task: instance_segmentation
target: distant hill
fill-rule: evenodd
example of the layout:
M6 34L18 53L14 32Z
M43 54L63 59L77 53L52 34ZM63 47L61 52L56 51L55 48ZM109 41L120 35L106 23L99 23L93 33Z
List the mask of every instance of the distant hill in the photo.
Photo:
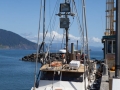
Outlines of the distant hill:
M0 49L36 49L37 44L34 43L24 38L17 34L10 31L4 30L5 29L0 29Z
M17 34L10 31L4 30L5 29L0 29L0 49L36 49L37 45L37 44L30 41L24 38ZM50 49L52 51L57 51L55 50L59 51L58 50L65 47L63 44L61 48L61 43L52 43L52 45ZM99 47L89 46L89 49L93 51L101 51L102 49L102 47ZM79 44L78 48L80 51L81 46ZM47 46L50 44L46 43L46 47ZM69 51L71 47L71 46L70 44L69 47ZM76 48L76 44L74 47Z

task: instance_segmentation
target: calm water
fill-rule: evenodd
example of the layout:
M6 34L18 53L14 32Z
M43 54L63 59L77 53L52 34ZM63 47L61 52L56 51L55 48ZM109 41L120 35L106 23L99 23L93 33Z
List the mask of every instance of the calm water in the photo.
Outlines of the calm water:
M20 60L23 56L33 53L37 52L34 50L0 50L0 90L30 90L34 83L34 79L35 63L33 62L28 62L22 61ZM92 58L100 59L104 58L103 57L102 51L91 51L90 53ZM38 68L39 70L40 65L39 63Z
M101 60L102 59L103 61L103 51L90 51L90 58L95 58L99 60Z

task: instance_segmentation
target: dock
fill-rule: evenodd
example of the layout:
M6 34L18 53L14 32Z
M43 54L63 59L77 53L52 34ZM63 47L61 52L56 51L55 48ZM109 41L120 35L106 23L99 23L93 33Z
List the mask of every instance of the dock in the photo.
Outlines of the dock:
M109 71L109 75L103 75L102 78L101 83L100 90L112 90L113 86L112 88L113 84L113 79L116 79L114 78L115 76L115 71Z

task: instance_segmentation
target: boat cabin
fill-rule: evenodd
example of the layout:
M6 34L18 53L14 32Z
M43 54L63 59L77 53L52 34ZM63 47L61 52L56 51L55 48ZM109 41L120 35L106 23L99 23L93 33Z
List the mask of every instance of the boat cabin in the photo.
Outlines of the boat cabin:
M112 35L108 36L103 36L102 38L102 42L104 47L103 50L105 62L108 64L108 68L110 69L111 68L115 65L115 43L116 45L115 39L115 35Z

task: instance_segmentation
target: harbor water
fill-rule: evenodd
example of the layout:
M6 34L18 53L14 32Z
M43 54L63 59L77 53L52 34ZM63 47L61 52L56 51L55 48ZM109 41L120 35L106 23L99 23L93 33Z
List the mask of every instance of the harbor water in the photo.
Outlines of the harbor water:
M35 67L35 62L26 62L21 60L22 57L26 55L33 54L31 53L36 53L36 50L0 50L0 90L30 90L33 85L34 85L34 81ZM93 58L99 59L99 60L103 59L103 55L102 51L91 51L90 53L90 57ZM40 64L39 62L38 65L37 71L39 70Z

